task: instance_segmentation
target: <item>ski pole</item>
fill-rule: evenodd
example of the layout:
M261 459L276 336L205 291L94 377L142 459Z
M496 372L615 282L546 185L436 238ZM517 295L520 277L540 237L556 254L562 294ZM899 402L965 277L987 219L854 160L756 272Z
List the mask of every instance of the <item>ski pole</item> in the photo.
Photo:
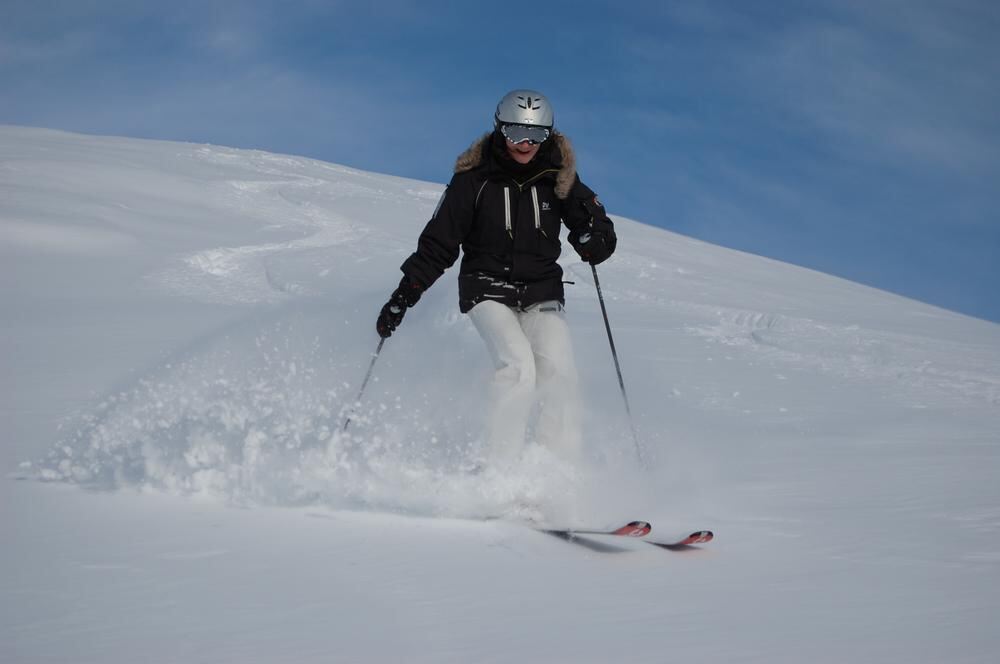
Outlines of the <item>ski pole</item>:
M621 394L623 399L640 466L647 468L645 457L637 432L631 412L618 356L612 334L606 307L597 272L596 266L592 264L592 272L604 320L606 330L615 366Z
M386 338L382 337L372 357L370 364L357 396L352 407L352 413L347 416L342 428L342 432L346 432L352 418L354 406L359 403L370 379L376 362L385 342Z

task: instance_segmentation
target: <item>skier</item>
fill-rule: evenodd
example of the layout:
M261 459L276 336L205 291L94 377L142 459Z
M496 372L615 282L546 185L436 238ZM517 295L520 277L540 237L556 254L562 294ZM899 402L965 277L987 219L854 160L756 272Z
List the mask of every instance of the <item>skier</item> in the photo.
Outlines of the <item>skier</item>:
M561 250L559 236L562 222L569 228L568 240L583 260L595 265L607 260L615 250L617 240L613 225L596 195L578 178L571 142L554 128L554 112L547 98L537 91L520 89L506 94L496 107L493 131L479 138L457 159L453 176L429 222L420 235L416 251L400 266L404 276L379 314L375 328L382 338L388 338L402 322L406 311L457 259L461 248L463 256L458 277L460 311L469 315L485 343L496 368L491 387L491 409L486 422L487 463L501 468L516 460L523 449L530 414L537 401L539 408L534 439L567 461L575 461L580 453L581 437L576 371L564 308L562 269L557 263Z

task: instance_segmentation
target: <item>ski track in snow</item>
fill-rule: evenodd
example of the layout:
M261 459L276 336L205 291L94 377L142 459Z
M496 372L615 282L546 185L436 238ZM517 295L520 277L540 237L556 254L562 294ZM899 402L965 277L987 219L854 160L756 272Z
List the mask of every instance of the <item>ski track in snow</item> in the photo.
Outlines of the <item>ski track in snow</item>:
M698 323L685 325L685 332L717 345L745 349L777 367L811 368L849 379L876 380L915 395L935 394L935 398L962 403L969 399L979 399L989 404L1000 405L1000 359L988 343L978 348L944 338L930 338L914 333L895 332L831 320L822 320L782 313L708 304L649 294L671 292L671 288L637 289L627 288L604 288L607 298L663 310ZM623 279L624 283L648 282L658 277L662 284L664 269L654 264L644 264L632 279ZM939 355L948 358L947 363L936 363L930 358ZM689 275L691 271L678 268L676 274ZM957 357L967 361L966 365L956 362Z
M197 158L209 164L245 169L254 179L226 180L217 184L213 193L233 215L265 221L262 232L299 236L291 240L206 249L179 258L176 265L153 276L152 280L175 294L218 303L271 303L299 296L321 294L335 271L349 269L344 260L353 256L355 262L372 259L371 249L400 248L399 240L367 224L357 223L331 210L346 199L413 206L414 192L387 191L365 174L347 169L330 168L327 177L315 177L301 171L315 172L315 163L305 159L281 158L264 153L254 154L250 159L232 151L204 148L195 153Z

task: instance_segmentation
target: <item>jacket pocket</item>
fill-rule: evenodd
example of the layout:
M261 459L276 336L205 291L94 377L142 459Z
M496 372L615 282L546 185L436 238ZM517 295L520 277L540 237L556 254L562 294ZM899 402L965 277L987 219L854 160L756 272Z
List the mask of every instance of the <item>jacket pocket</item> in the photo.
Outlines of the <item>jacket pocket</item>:
M543 239L548 240L558 245L561 228L561 221L558 211L558 206L552 202L545 191L540 192L537 187L531 186L532 213L536 233L541 235Z

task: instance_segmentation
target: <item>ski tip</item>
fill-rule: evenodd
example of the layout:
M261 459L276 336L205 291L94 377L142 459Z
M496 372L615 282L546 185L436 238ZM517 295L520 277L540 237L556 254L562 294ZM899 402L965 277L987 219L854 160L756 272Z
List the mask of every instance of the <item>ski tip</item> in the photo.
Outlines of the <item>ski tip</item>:
M680 542L681 545L687 545L700 544L710 542L714 537L713 531L703 530L701 531L696 531Z
M643 521L634 521L616 530L612 531L612 534L619 536L634 537L642 537L649 534L651 531L652 527L650 523Z
M697 530L684 538L672 543L669 545L681 548L695 544L703 544L707 542L711 542L715 537L715 533L710 530Z
M646 540L647 543L663 549L674 551L682 551L696 549L693 545L701 544L709 542L715 537L713 531L703 530L701 531L695 531L686 537L673 541L652 541Z

